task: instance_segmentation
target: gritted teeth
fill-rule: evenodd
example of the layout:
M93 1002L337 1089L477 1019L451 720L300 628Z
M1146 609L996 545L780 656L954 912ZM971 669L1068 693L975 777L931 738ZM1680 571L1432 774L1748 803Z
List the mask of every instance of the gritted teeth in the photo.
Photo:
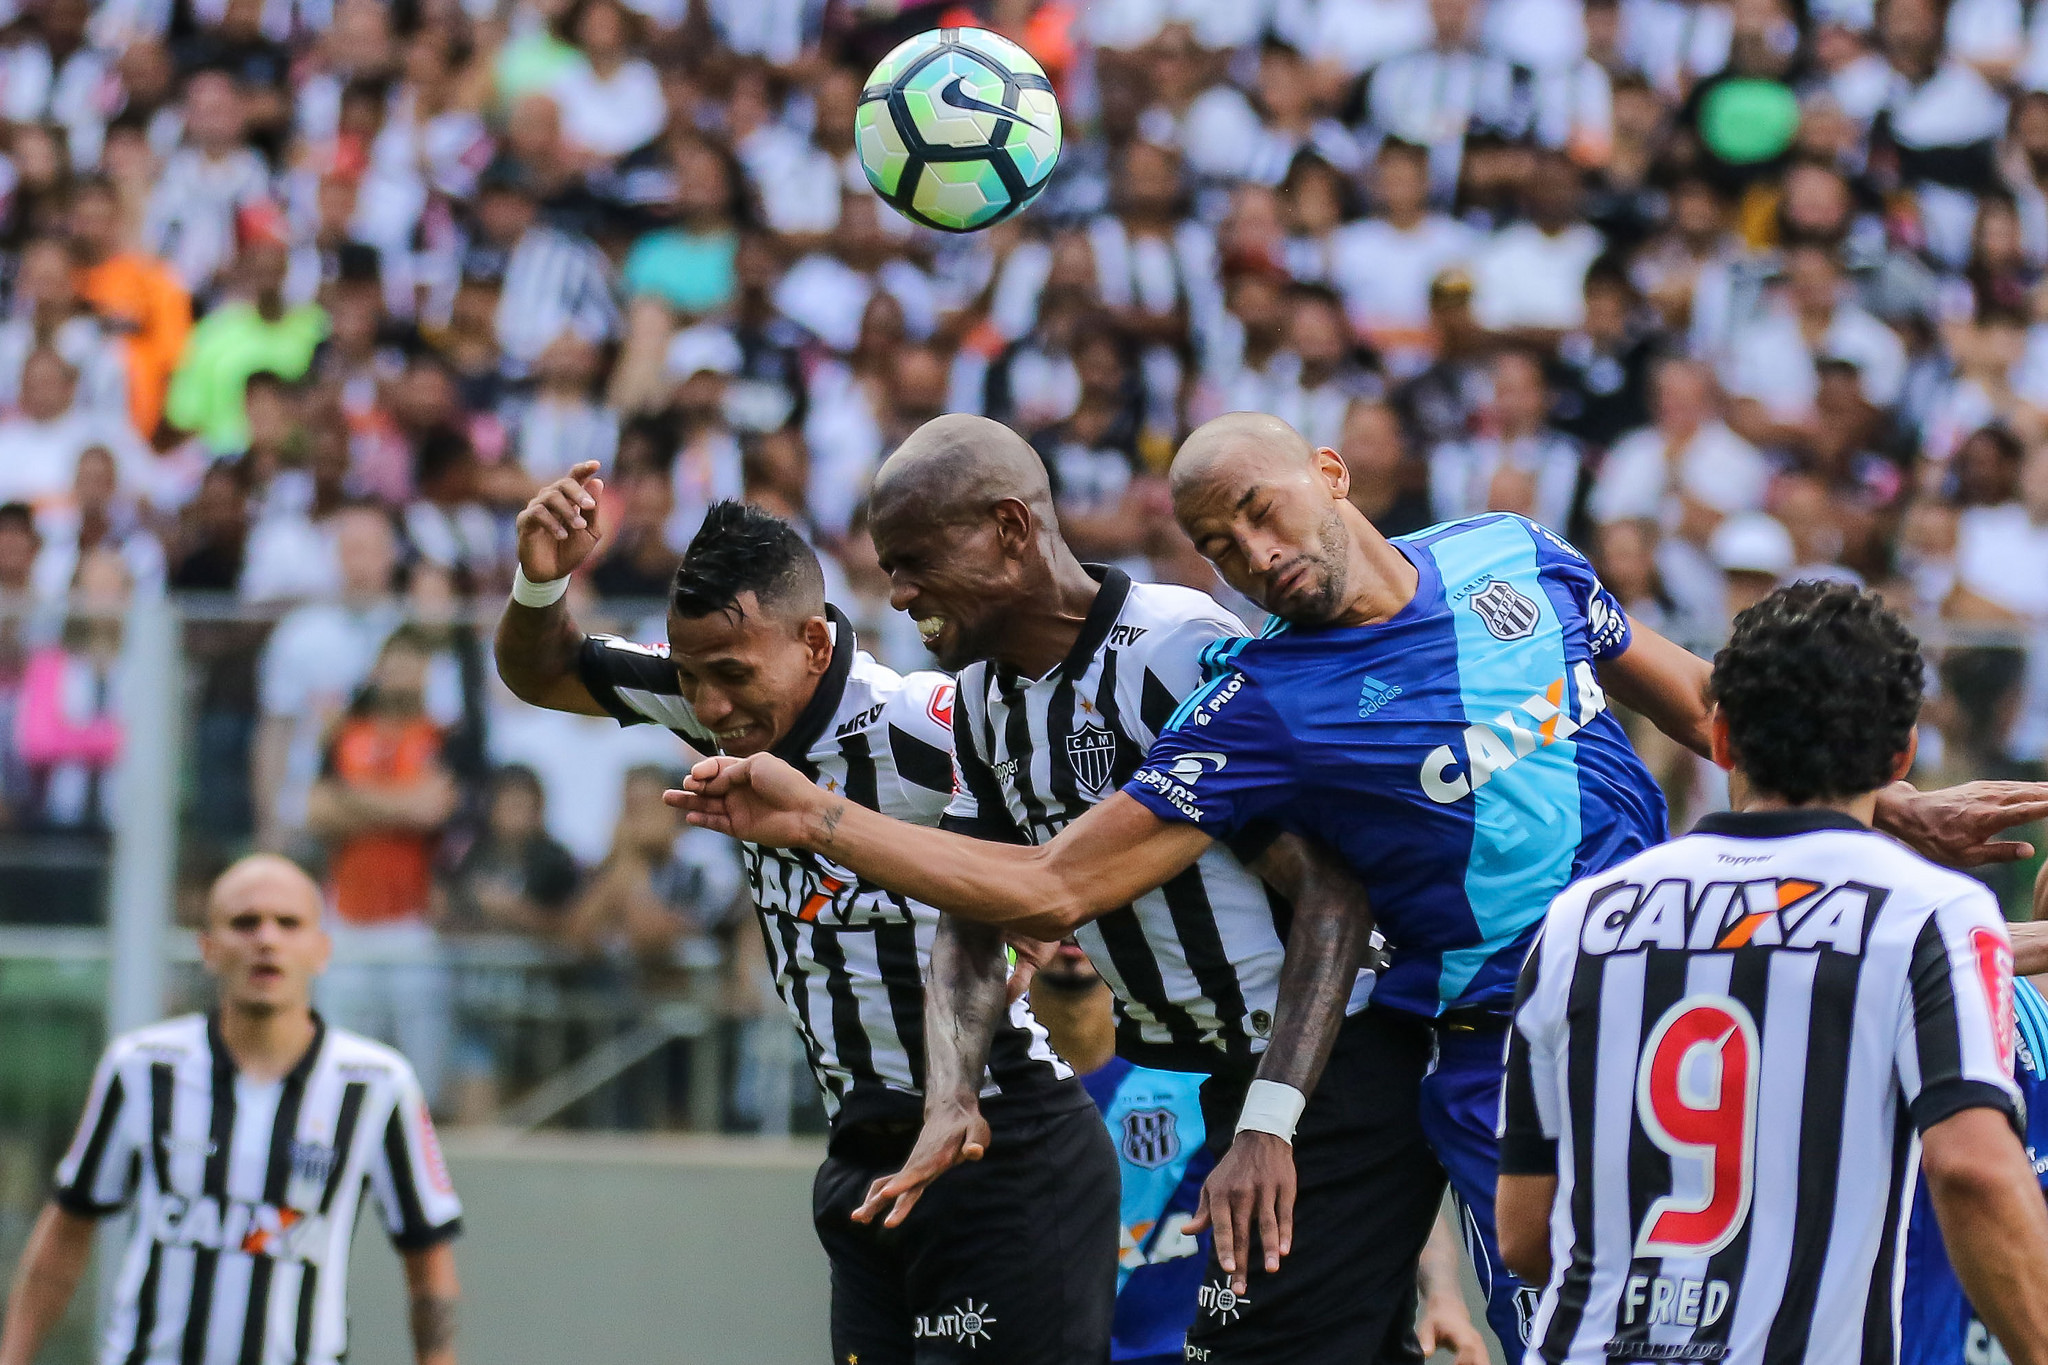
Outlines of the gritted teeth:
M934 640L942 631L945 623L943 618L935 617L920 618L916 623L921 637L926 641Z

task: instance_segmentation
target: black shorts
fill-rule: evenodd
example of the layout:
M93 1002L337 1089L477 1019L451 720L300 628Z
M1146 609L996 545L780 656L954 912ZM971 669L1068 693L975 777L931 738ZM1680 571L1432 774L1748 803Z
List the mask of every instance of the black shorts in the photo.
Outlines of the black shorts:
M877 1139L859 1132L837 1135L814 1183L814 1223L831 1263L833 1365L1098 1365L1109 1360L1119 1240L1119 1171L1112 1143L1097 1110L1077 1082L1063 1082L1037 1094L994 1097L982 1103L993 1137L984 1159L957 1167L935 1181L898 1229L850 1221L873 1180L899 1170L915 1135Z
M1252 1253L1245 1295L1235 1295L1213 1257L1200 1290L1197 1315L1186 1339L1185 1360L1200 1365L1380 1365L1423 1360L1414 1338L1416 1263L1434 1225L1446 1178L1423 1133L1419 1117L1419 1087L1430 1057L1430 1029L1420 1021L1370 1008L1346 1020L1319 1084L1304 1110L1293 1145L1298 1181L1291 1251L1275 1274L1264 1273L1262 1251ZM1227 1148L1242 1100L1244 1082L1216 1079L1202 1094L1213 1143Z

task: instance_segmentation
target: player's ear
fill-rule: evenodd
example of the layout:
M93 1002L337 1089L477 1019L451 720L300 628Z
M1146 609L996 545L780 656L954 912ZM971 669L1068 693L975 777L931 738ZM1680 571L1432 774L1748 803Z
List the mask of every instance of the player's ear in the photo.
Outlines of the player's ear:
M807 617L799 627L799 637L809 652L808 671L814 675L821 675L829 669L833 652L832 630L830 624L823 615Z
M1319 472L1332 493L1334 502L1348 500L1349 484L1348 469L1339 453L1333 448L1321 447L1316 450L1315 455Z
M1035 532L1034 517L1029 507L1021 499L1005 498L995 504L991 513L995 521L999 543L1007 556L1018 554L1031 540Z
M1910 773L1916 760L1918 744L1918 731L1917 726L1909 733L1906 748L1895 758L1890 780L1894 782L1905 779Z

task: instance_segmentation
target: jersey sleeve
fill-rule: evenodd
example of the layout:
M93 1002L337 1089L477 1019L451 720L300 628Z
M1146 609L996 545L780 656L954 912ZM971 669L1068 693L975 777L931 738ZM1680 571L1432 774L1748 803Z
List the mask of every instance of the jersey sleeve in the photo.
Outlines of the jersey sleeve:
M1238 670L1221 674L1189 695L1149 750L1144 762L1123 789L1163 820L1195 824L1218 841L1233 840L1294 795L1290 733L1253 681Z
M135 1191L151 1096L137 1093L121 1061L119 1046L109 1049L98 1063L76 1133L57 1168L53 1200L64 1210L83 1217L101 1218L126 1206Z
M666 644L644 645L609 635L587 636L577 658L578 675L588 692L621 726L652 722L682 732L709 746L712 738L703 730L683 696Z
M1124 721L1127 728L1147 746L1159 737L1183 701L1206 682L1202 656L1218 641L1246 635L1243 625L1218 607L1213 615L1198 615L1178 622L1141 642L1143 649L1120 651L1139 665L1129 674L1137 690L1135 712L1125 698Z
M1562 585L1584 624L1590 652L1595 659L1613 659L1626 651L1632 640L1632 628L1623 605L1604 587L1589 560L1567 541L1534 522L1524 523L1535 544L1539 571L1546 580Z
M952 720L956 694L955 682L941 673L925 671L904 675L902 685L883 712L883 730L906 807L915 823L935 826L947 809L954 793Z
M1509 1036L1499 1124L1500 1171L1510 1175L1556 1175L1558 1145L1565 1121L1562 1075L1562 1014L1555 1007L1555 993L1545 966L1545 941L1553 936L1575 940L1576 935L1546 929L1532 945L1519 976Z
M398 1072L397 1091L385 1126L366 1167L370 1186L393 1244L403 1250L421 1250L459 1235L462 1212L420 1086L408 1067Z
M1975 887L1929 913L1914 942L1898 1035L1896 1067L1902 1093L1915 1126L1923 1131L1965 1109L1985 1106L2003 1111L2024 1139L2019 1092L2011 1074L2016 1050L2015 993L2010 943L1998 907L1988 891Z

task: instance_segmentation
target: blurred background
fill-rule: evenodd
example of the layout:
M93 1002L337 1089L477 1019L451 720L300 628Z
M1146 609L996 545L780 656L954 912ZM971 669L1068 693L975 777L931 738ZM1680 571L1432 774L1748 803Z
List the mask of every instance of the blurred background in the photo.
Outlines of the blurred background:
M604 555L571 589L583 625L658 641L666 579L710 502L744 496L803 526L866 647L898 669L922 665L915 627L891 612L863 525L864 486L882 456L931 415L972 410L1013 425L1044 455L1069 539L1088 557L1227 595L1172 524L1162 473L1189 427L1232 408L1277 412L1349 462L1357 505L1389 534L1494 508L1526 513L1585 548L1632 614L1709 654L1737 609L1785 579L1825 575L1878 585L1922 632L1933 682L1920 751L1923 783L2048 774L2048 8L1989 0L0 0L0 1274L9 1271L108 1033L207 1003L190 930L207 880L256 847L301 858L328 886L339 953L320 1002L333 1021L396 1042L421 1072L472 1206L472 1354L651 1358L789 1361L822 1341L822 1263L804 1218L822 1111L767 976L731 845L682 828L658 797L689 757L667 733L524 708L495 679L489 637L513 567L512 516L536 487L588 458L605 466ZM1001 29L1051 72L1067 119L1065 156L1045 195L1019 218L966 238L915 230L870 193L852 151L853 111L869 65L912 32L958 22ZM1724 798L1711 769L1644 733L1680 830ZM398 1359L397 1296L358 1288L359 1360ZM345 817L352 785L400 794L407 817L384 827ZM82 1303L54 1359L84 1360L93 1305ZM590 1309L571 1334L534 1275ZM1988 878L2017 914L2031 865Z

